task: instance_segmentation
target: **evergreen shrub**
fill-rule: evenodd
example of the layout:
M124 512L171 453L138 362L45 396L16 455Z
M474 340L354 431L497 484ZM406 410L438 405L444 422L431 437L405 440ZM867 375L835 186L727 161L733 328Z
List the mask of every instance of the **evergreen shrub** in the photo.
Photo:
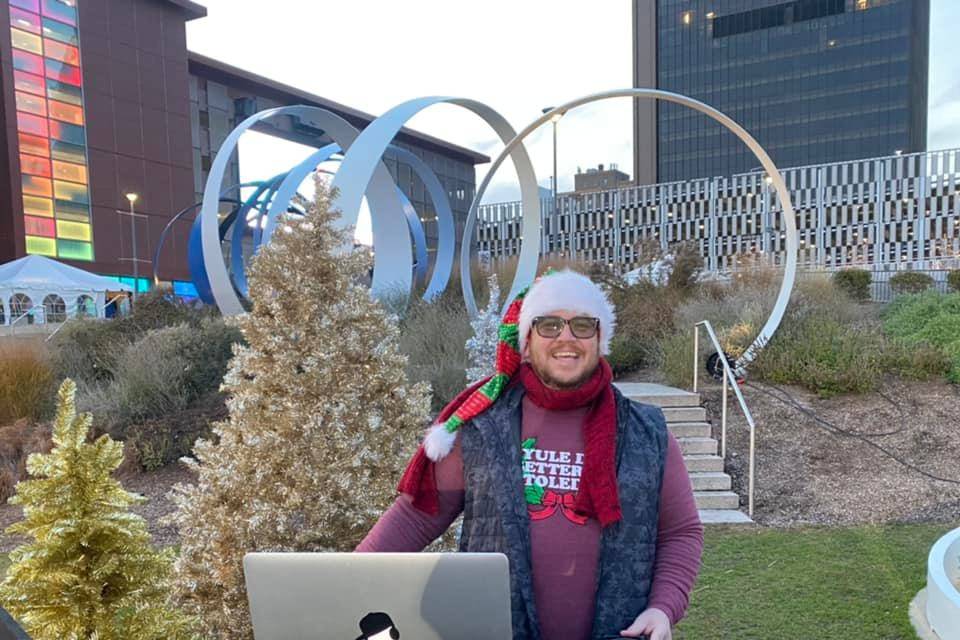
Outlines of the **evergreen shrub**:
M841 270L834 272L832 277L834 285L853 299L860 302L867 302L870 298L870 285L872 281L872 276L870 271L862 269L851 268Z
M934 285L934 281L932 277L925 273L914 271L904 271L897 273L890 278L889 282L894 293L901 294L910 294L919 293L928 289Z

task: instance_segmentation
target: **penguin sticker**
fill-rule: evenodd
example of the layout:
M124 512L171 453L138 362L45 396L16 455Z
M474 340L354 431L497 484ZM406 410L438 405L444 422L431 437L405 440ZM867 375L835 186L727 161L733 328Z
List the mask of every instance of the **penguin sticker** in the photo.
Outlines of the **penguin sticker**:
M359 623L361 634L356 640L400 640L400 634L389 615L383 612L372 612L364 616Z

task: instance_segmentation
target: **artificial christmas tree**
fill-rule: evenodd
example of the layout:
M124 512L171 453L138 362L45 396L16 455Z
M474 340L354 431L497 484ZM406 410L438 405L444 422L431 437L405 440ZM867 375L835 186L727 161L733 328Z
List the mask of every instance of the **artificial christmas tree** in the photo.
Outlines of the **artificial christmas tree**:
M253 310L237 319L248 346L237 346L222 388L228 395L229 420L213 426L218 442L202 441L195 445L197 485L176 487L177 512L172 516L182 535L181 556L177 564L177 592L181 603L201 617L206 631L216 638L251 638L251 630L242 569L243 554L254 551L351 551L396 496L396 483L429 419L428 387L408 383L404 373L406 359L399 350L396 323L372 297L364 284L370 264L367 252L339 252L348 235L332 227L338 212L330 211L330 192L318 181L316 201L304 218L283 220L269 245L263 248L251 266L248 283Z
M466 348L470 364L466 371L467 381L471 383L492 375L495 371L497 345L499 344L499 329L502 318L500 306L500 293L498 280L496 272L491 272L488 277L489 303L470 323L475 335L466 341Z
M143 499L126 491L111 474L122 463L122 444L103 435L94 442L86 442L92 418L89 414L76 415L74 401L76 386L69 378L61 384L53 437L54 446L49 454L31 454L26 467L32 478L18 483L16 494L9 502L23 505L25 519L9 527L7 533L29 536L32 540L10 553L12 563L0 588L0 601L36 640L153 640L190 638L191 620L167 606L173 553L152 550L145 520L127 510Z

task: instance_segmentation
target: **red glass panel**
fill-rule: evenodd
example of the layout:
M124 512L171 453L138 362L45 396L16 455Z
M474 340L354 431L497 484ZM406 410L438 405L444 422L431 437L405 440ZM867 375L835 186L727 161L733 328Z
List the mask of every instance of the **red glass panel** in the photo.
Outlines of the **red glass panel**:
M18 111L29 113L41 116L47 116L46 102L42 97L18 91L15 93L16 107Z
M20 132L47 137L49 136L48 123L48 119L29 114L18 112L17 115L18 129Z
M80 126L84 125L83 115L83 111L80 107L51 100L49 103L49 114L51 118L59 120Z
M80 62L79 50L76 47L50 39L44 39L44 52L46 57L72 65L78 66Z
M26 234L47 237L55 237L56 233L55 221L51 218L41 218L29 216L24 216L24 225Z
M49 157L50 153L49 141L47 138L35 136L23 133L18 133L20 151L24 153L28 153L32 155Z
M13 63L16 70L24 71L42 76L44 72L44 67L43 58L37 55L18 49L13 49Z
M15 86L16 90L23 91L43 96L45 93L45 81L43 77L20 71L14 71Z
M51 176L51 167L49 158L26 155L21 152L20 157L21 173L50 178Z
M41 34L41 24L39 15L15 8L11 7L10 12L11 22L11 26L36 34Z
M46 77L75 86L81 86L81 75L80 68L47 59L46 64Z

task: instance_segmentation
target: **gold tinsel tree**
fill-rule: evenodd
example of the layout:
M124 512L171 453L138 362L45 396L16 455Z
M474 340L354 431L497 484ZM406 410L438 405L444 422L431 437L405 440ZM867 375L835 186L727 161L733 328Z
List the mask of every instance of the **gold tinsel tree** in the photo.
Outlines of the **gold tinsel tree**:
M122 444L104 435L93 442L87 441L92 416L76 414L74 400L76 384L67 378L60 387L57 413L53 431L53 449L47 454L31 454L26 465L31 478L17 484L17 493L9 502L23 506L25 519L9 527L6 532L33 538L9 554L12 563L0 588L0 601L36 640L151 640L190 638L191 620L168 606L173 553L153 550L145 521L128 509L144 499L126 491L111 473L123 462Z
M197 485L176 487L174 497L178 508L172 519L180 530L182 545L177 567L177 595L187 609L200 615L206 631L216 638L252 638L242 567L243 554L254 551L351 551L395 497L395 485L428 420L428 390L425 385L408 383L404 373L406 358L399 350L397 322L372 298L365 283L371 259L365 251L340 252L347 234L332 227L338 213L330 210L330 192L318 181L316 201L304 218L282 220L268 246L263 247L250 268L249 285L252 310L237 319L248 346L237 346L222 388L228 395L229 419L214 426L215 440L198 442L194 449L196 461L187 461L199 473Z

